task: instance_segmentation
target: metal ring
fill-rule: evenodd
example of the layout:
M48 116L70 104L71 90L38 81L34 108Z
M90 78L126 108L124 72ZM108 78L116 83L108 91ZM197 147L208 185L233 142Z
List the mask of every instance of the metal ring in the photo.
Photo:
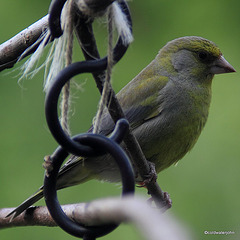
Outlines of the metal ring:
M46 204L48 208L51 215L57 224L64 230L70 234L77 237L85 238L93 238L100 237L109 233L115 229L118 225L114 224L94 227L87 227L74 222L66 216L61 207L59 203L57 198L56 187L57 178L59 170L63 162L69 154L60 146L51 157L53 170L52 170L45 175L44 184L44 193ZM108 138L101 135L86 133L74 137L73 140L78 142L82 142L92 148L99 147L112 155L119 167L122 179L122 195L133 194L135 185L134 176L131 164L126 154L120 146L115 142Z

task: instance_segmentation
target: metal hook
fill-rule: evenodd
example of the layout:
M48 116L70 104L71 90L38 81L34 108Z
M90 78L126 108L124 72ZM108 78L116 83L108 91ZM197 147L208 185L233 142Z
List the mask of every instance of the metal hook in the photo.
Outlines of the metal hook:
M87 227L74 222L66 216L61 207L59 203L57 198L56 187L57 178L59 170L63 162L68 155L67 151L60 146L53 154L51 157L52 162L52 166L51 171L45 174L44 185L44 193L46 204L52 217L61 228L70 234L79 237L87 239L89 238L89 236L93 239L107 234L114 230L118 225L114 224L94 227ZM73 137L73 141L80 142L88 146L93 149L100 148L112 155L116 162L119 167L121 175L123 188L122 189L122 195L130 194L134 194L134 188L135 184L133 170L130 162L126 154L120 146L115 142L111 139L101 135L88 133L82 134Z
M83 73L99 71L104 70L107 63L105 59L99 59L101 60L96 60L81 62L74 63L70 65L61 71L56 78L51 84L47 92L45 100L45 113L48 126L52 134L58 143L66 149L70 153L80 156L95 156L95 152L91 150L91 148L75 142L64 132L59 121L58 114L58 99L62 88L69 79L78 74Z
M52 38L59 38L63 33L61 26L61 13L64 5L67 0L52 0L52 1L49 8L49 27L51 34Z
M47 92L45 102L45 112L47 121L50 131L61 147L56 150L51 157L52 163L52 168L45 174L44 185L44 195L47 206L51 215L58 225L67 232L77 237L82 237L87 240L93 240L97 237L105 235L114 230L118 225L114 224L96 227L86 227L70 220L63 211L57 199L56 186L57 178L59 170L63 162L67 157L69 153L86 157L92 157L101 155L107 152L114 158L119 167L122 178L122 195L133 194L135 185L134 176L131 164L126 154L118 144L122 141L125 133L128 129L129 125L126 119L122 119L118 121L112 134L109 138L100 135L89 133L78 135L72 138L66 135L62 128L58 118L57 106L60 93L63 86L74 76L81 73L91 73L105 71L107 67L107 57L101 59L74 63L62 70L51 84ZM49 12L49 27L53 38L61 36L62 32L60 18L62 9L66 0L53 0ZM128 47L123 41L120 36L113 51L113 59L115 63L119 61L125 53ZM129 25L132 26L130 13L127 5L125 1L121 0L119 2L121 8L129 22Z
M124 118L118 120L114 129L110 137L109 138L113 141L117 142L119 144L121 143L126 133L129 129L129 122Z
M75 155L88 156L95 156L95 151L92 151L89 147L81 145L75 142L70 138L66 135L62 128L58 118L58 114L57 109L58 100L61 90L67 81L68 81L74 76L81 73L91 73L103 71L107 68L107 57L101 59L82 62L77 62L70 65L61 71L52 83L47 92L45 102L45 112L48 125L51 132L54 137L58 143L62 146L70 153ZM61 10L65 2L64 0L60 0L60 9L57 4L59 0L54 0L51 5L50 10L54 12L49 14L53 16L50 18L53 23L49 24L56 28L54 29L59 29L60 26L60 20ZM118 41L114 49L113 54L113 59L115 63L119 61L125 53L128 47L129 46L124 45L121 37L119 37ZM129 22L130 27L132 25L130 13L128 6L125 1L118 1L121 7ZM55 26L54 24L59 24L59 25Z

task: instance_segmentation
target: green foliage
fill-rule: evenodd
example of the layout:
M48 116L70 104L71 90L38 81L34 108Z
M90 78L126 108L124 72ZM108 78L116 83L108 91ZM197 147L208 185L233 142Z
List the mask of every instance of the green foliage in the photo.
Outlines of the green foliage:
M239 203L240 161L240 112L239 108L240 96L239 92L240 84L237 73L219 76L215 76L213 86L213 98L208 122L198 142L192 151L175 167L171 167L159 175L159 182L163 189L169 192L173 201L173 206L170 212L176 216L191 229L197 240L214 239L238 239L240 230L239 218L240 210ZM134 25L134 41L126 55L114 69L114 88L117 92L154 58L160 48L168 41L178 37L190 35L198 35L214 41L221 49L230 63L238 70L240 46L239 10L240 4L238 0L230 0L174 1L148 1L141 0L130 2ZM14 69L6 70L0 74L0 107L1 111L0 126L1 138L0 142L1 160L0 175L1 189L1 196L0 207L12 207L17 205L32 193L42 184L43 173L42 162L45 155L51 154L57 146L47 128L44 116L43 71L31 80L25 80L17 85L20 63ZM0 16L1 24L0 42L3 42L46 14L50 1L11 0L7 1L1 0ZM82 92L75 90L73 99L71 129L74 134L86 131L90 125L97 107L98 93L90 75L76 77L76 82L81 83L83 79L88 79ZM84 185L61 191L62 203L85 201L98 197L117 195L121 192L119 187L113 184L101 183L93 181ZM4 230L0 232L0 239L42 239L46 237L54 239L75 239L58 228L33 227ZM104 239L140 239L135 230L128 226L122 226ZM234 231L236 235L204 235L204 231ZM97 31L100 36L99 43L106 40L106 36L101 36L101 31ZM76 46L75 60L80 59L78 46ZM139 190L139 194L146 194L144 190Z

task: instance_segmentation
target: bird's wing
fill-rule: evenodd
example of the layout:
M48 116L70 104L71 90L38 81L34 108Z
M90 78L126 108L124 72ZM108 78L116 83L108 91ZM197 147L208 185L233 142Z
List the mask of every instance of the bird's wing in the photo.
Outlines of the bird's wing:
M161 105L161 101L159 101L159 91L167 85L168 79L167 77L160 76L155 76L145 80L141 83L133 81L139 79L135 79L127 85L116 95L123 109L125 115L130 124L130 125L133 130L145 122L155 117L160 114ZM111 134L115 125L107 110L105 108L102 118L100 126L100 134L107 136ZM69 171L77 166L77 165L82 164L83 158L71 156L69 160L63 165L59 172L59 178ZM88 132L92 132L92 125L91 127Z
M146 79L140 83L138 81L134 86L134 82L130 82L130 84L126 85L117 95L118 99L126 117L129 122L132 129L135 129L143 123L155 117L160 114L161 105L161 101L159 95L160 90L164 88L168 81L168 77L160 76L154 76L154 77ZM106 108L101 122L100 129L100 133L104 135L109 135L112 131L114 127L114 123L109 114Z
M83 159L82 157L78 157L71 155L69 159L61 168L59 172L58 177L59 177L65 173L66 172L70 170L80 164L84 164L82 163Z

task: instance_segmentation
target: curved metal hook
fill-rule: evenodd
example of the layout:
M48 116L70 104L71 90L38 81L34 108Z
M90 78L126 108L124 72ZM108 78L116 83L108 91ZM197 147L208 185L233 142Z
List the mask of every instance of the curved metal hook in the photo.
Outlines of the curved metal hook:
M60 146L54 153L51 157L52 163L52 170L45 175L44 184L44 193L46 204L48 208L51 215L57 224L64 230L70 234L79 237L86 239L90 237L94 239L94 238L102 236L107 234L114 230L118 225L114 224L94 227L87 227L74 222L66 216L61 207L59 203L57 198L56 187L57 178L59 170L63 162L68 155L67 151ZM87 145L92 148L99 147L106 152L110 153L116 162L119 167L122 179L123 188L122 189L122 195L133 194L135 185L134 176L131 164L126 154L120 146L115 142L108 138L101 135L87 133L87 134L76 135L72 141L81 142Z
M119 144L121 143L126 133L129 129L129 122L124 118L120 119L119 119L116 124L114 129L110 137L109 138L113 141L114 141Z
M66 135L62 128L58 118L57 106L58 100L61 90L67 81L68 81L74 76L81 73L91 73L95 72L104 71L107 67L107 57L101 59L74 63L70 65L61 71L52 83L47 92L45 102L45 112L48 125L51 132L54 137L58 143L62 146L70 153L75 154L73 155L92 156L96 154L89 147L81 145L75 142L70 138ZM49 15L52 15L49 20L51 19L52 23L48 23L55 29L59 29L60 25L60 17L62 8L66 0L53 0L50 8L53 12ZM128 47L129 46L124 45L121 37L120 37L114 49L113 54L113 59L115 63L119 61L125 53ZM119 3L129 22L130 27L132 24L130 13L128 6L124 0L120 0ZM57 2L60 1L60 8L58 8ZM55 24L59 24L56 27Z
M56 78L51 84L47 92L45 100L45 113L48 126L52 134L58 143L66 149L70 153L74 155L83 156L95 156L95 152L91 150L91 148L75 142L65 133L59 121L58 114L58 100L62 89L66 82L74 76L81 73L86 73L104 70L108 62L104 59L99 59L101 60L96 60L73 63L61 71Z
M64 5L67 0L52 0L52 1L49 8L49 27L51 34L52 38L59 38L63 33L61 26L61 13Z
M101 59L83 62L74 63L69 66L60 72L56 78L51 84L46 95L45 104L45 110L47 122L50 130L54 137L61 146L55 152L51 157L52 163L52 169L47 172L44 181L44 195L47 206L53 218L59 226L69 233L77 237L82 237L85 239L93 239L105 235L114 230L118 226L114 224L96 227L88 227L75 223L66 216L58 202L56 190L56 184L59 170L63 162L67 157L69 153L89 157L98 156L107 152L114 158L118 165L121 173L123 186L122 195L134 193L134 188L135 182L131 164L126 154L117 143L121 142L129 126L127 120L123 119L118 121L112 135L108 138L101 135L93 134L89 133L78 135L73 138L68 137L63 130L59 121L57 109L58 100L62 87L74 76L81 73L92 73L106 70L107 66L107 57ZM49 14L49 26L53 39L62 36L61 21L60 19L62 10L66 0L53 0L50 7ZM113 51L113 59L115 63L119 61L125 53L128 47L126 44L125 46L120 36ZM129 25L132 26L131 16L127 5L124 0L119 0L121 8L129 22Z

